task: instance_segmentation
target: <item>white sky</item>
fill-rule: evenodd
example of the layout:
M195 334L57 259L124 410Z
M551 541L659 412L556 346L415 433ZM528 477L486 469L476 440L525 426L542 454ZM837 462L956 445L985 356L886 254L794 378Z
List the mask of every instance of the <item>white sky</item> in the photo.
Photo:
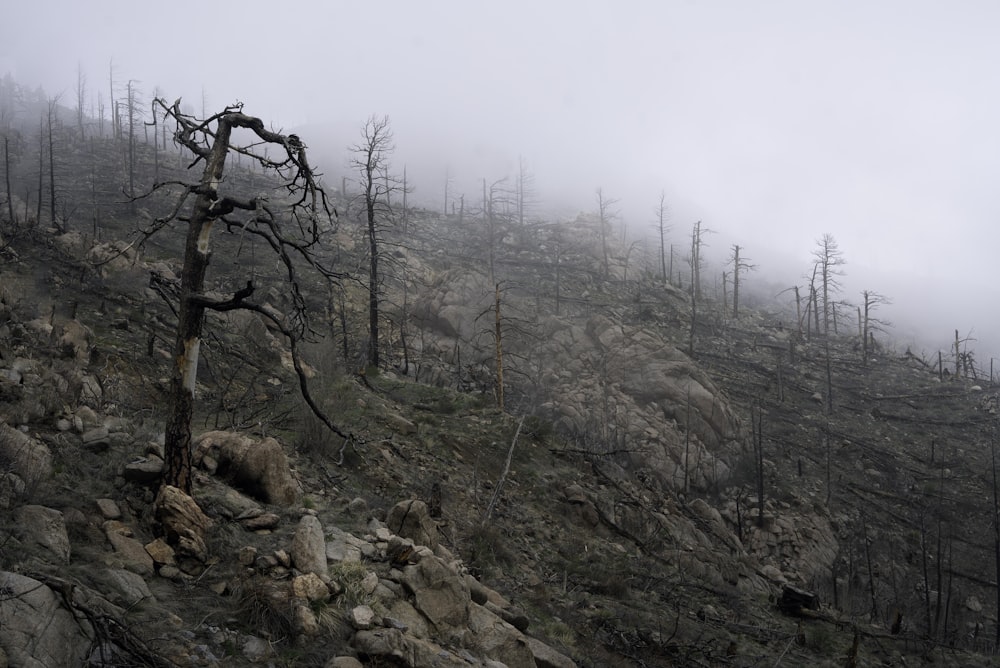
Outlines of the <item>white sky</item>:
M648 230L661 189L667 193L678 244L698 219L715 231L708 259L723 261L732 242L742 244L763 275L780 283L801 283L816 239L828 231L837 238L848 262L847 299L864 287L894 298L884 317L925 330L925 347L946 346L956 328L979 337L980 358L1000 354L1000 315L993 266L1000 247L1000 6L995 0L702 0L528 1L420 0L278 2L185 0L156 5L114 0L42 0L8 4L0 24L0 72L73 100L78 63L87 74L89 88L107 93L109 62L119 83L134 78L148 97L157 86L170 99L183 95L198 110L204 89L211 110L240 99L248 112L290 129L308 124L301 134L310 145L345 147L370 114L389 114L396 137L397 159L417 186L416 200L440 208L445 168L455 177L456 187L474 197L476 179L513 175L519 154L529 162L543 203L592 211L596 187L617 199L629 230ZM339 174L346 156L330 155L325 172Z

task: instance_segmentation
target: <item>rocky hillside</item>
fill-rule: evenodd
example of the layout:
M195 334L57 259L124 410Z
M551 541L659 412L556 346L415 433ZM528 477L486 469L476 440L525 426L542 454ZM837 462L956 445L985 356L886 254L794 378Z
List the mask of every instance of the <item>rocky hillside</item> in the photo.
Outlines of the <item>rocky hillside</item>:
M240 311L210 316L199 377L194 500L162 497L163 433L178 243L168 235L140 249L125 243L132 225L150 219L140 210L93 235L62 229L5 227L0 285L0 666L124 665L426 666L909 665L921 659L944 665L991 665L996 655L996 517L991 448L998 399L992 388L950 375L887 342L866 360L850 335L811 338L776 308L732 318L706 298L692 327L688 295L629 265L628 252L613 247L608 268L587 217L560 225L504 226L483 235L483 221L413 211L389 235L383 368L364 369L365 290L352 280L307 287L317 335L306 349L311 392L351 439L331 435L302 405L286 341L264 318ZM217 277L254 275L268 304L282 305L280 274L267 257L237 245L212 257ZM364 266L362 230L345 200L327 253L350 274ZM504 361L503 409L496 365L498 321Z

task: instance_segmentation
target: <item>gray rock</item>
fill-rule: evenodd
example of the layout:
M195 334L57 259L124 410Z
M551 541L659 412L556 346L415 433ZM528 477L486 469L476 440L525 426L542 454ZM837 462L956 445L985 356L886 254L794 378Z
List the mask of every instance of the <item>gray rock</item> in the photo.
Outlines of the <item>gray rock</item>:
M121 511L116 502L111 499L104 498L100 499L96 499L96 503L99 511L105 519L112 520L116 520L121 519L122 515Z
M534 661L536 668L577 668L574 661L549 646L534 638L526 637L527 645L533 656Z
M302 493L301 488L292 475L283 447L273 437L257 441L241 434L221 431L212 431L201 435L196 440L195 462L201 462L206 455L217 462L216 475L226 478L235 486L252 496L268 503L291 505L299 503Z
M376 617L374 612L368 605L361 605L353 608L349 614L349 622L356 630L365 630L370 629L376 625Z
M28 489L32 488L41 480L50 477L52 470L52 454L47 446L20 431L0 421L0 460L6 463L7 472L14 473L20 477Z
M63 515L60 511L38 505L25 505L15 510L16 534L26 543L33 543L46 550L56 563L63 564L68 564L70 560L70 544Z
M440 629L465 625L468 621L471 600L469 590L464 578L451 569L440 559L432 555L421 559L419 563L406 566L403 570L403 584L413 594L415 607Z
M118 521L110 520L104 523L105 534L112 546L122 568L143 576L154 574L154 561L148 553L142 543L131 536L131 530L125 525Z
M164 467L164 461L158 458L150 456L141 458L125 465L123 473L125 480L133 483L145 485L156 483L160 480Z
M341 657L336 657L330 660L326 663L325 668L363 668L363 664L356 658L347 656L339 656Z
M328 575L327 564L327 548L322 525L317 517L310 515L305 515L301 517L292 541L290 552L292 562L297 569L304 573L313 573L323 576Z
M428 505L420 500L410 500L398 503L391 509L386 520L389 530L402 537L411 539L416 545L425 545L433 550L438 545L439 537L436 521L430 517Z
M122 569L109 569L104 576L111 589L118 594L113 601L125 607L131 607L145 600L152 600L153 596L146 582L143 577L133 572Z
M246 636L241 645L241 653L250 663L260 663L270 657L272 653L270 643L260 637L254 636Z
M84 664L92 643L93 631L88 622L76 619L73 614L62 606L60 597L41 582L15 573L0 572L0 590L5 592L4 601L0 608L0 644L5 650L9 665L27 668L48 668L56 666L79 666Z

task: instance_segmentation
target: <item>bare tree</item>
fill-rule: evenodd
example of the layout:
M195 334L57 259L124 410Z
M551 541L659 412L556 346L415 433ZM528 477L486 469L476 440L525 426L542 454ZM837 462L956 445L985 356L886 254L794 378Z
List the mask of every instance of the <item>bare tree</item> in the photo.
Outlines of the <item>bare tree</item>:
M536 193L535 192L534 175L530 170L526 160L523 156L519 156L518 161L518 171L515 180L516 217L519 228L523 228L527 214L535 202Z
M55 180L54 137L54 132L58 117L58 109L59 95L47 101L47 127L49 168L50 224L56 227L56 184Z
M613 219L618 215L613 207L617 204L619 200L605 197L601 188L597 188L596 194L598 205L598 226L602 246L603 258L603 275L606 280L609 276L609 262L608 231Z
M10 138L5 132L4 137L4 167L6 195L6 201L7 205L9 222L13 225L17 223L13 200L13 196L11 184L11 169L10 146Z
M820 280L819 288L822 292L823 333L829 335L830 325L833 320L833 297L840 292L841 286L838 277L844 274L841 268L846 262L835 238L829 234L824 234L817 242L817 247L813 252L816 267ZM818 309L815 314L819 315Z
M369 278L368 282L369 304L369 338L367 352L367 363L375 368L380 365L379 336L380 271L379 267L381 236L381 230L391 213L389 198L392 181L389 175L389 159L395 148L388 116L377 116L373 115L366 122L362 130L362 142L349 148L353 155L351 163L359 172L364 205L369 257Z
M702 250L707 245L704 240L705 235L713 232L713 230L703 227L701 221L697 221L692 229L690 254L688 258L690 269L690 287L693 298L699 301L702 295L701 288L701 270L704 265L702 257Z
M77 71L76 100L77 104L76 111L76 116L78 132L81 139L85 138L84 127L84 106L86 95L86 77L83 72L82 65L78 63Z
M266 129L261 119L243 113L241 105L228 107L209 118L199 119L180 112L180 99L172 104L156 100L165 120L170 119L176 124L175 141L196 156L192 166L203 162L203 171L197 183L173 182L155 185L154 190L179 189L176 206L141 234L145 239L167 228L176 220L187 224L183 267L181 272L177 327L172 368L169 415L165 431L166 471L161 483L190 494L192 473L191 446L196 380L202 331L207 311L253 310L271 321L287 337L304 400L332 431L347 438L319 409L308 392L296 344L309 332L304 297L300 291L298 275L301 262L329 279L336 275L318 261L315 252L325 225L335 215L308 162L305 147L296 135L285 135ZM255 288L251 279L228 299L215 299L205 294L206 276L210 258L212 232L218 225L241 239L247 234L263 240L278 259L289 287L291 313L283 317L249 301ZM272 208L263 194L245 200L222 191L223 177L227 157L235 152L251 159L280 179L290 201L286 213ZM235 142L234 130L248 131L253 137L251 141ZM265 150L277 147L281 157L267 157Z
M501 219L504 218L503 210L509 202L509 191L506 186L507 178L505 177L494 182L488 186L485 177L483 181L483 217L486 229L488 259L488 274L491 284L496 282L495 270L497 249L504 235L500 228Z
M665 193L661 191L658 205L654 209L656 220L655 226L659 235L660 245L660 256L662 277L664 284L668 283L670 279L670 275L668 271L666 252L666 234L672 229L667 224L667 208L665 202Z
M863 365L866 366L874 345L874 331L884 331L890 323L874 317L873 312L881 306L891 304L891 300L876 292L868 290L862 290L863 306L858 306L859 326L861 340Z
M732 253L728 261L732 264L733 299L733 318L739 318L739 292L741 283L740 278L742 274L756 269L756 265L750 263L749 259L741 256L742 247L734 244L732 248Z

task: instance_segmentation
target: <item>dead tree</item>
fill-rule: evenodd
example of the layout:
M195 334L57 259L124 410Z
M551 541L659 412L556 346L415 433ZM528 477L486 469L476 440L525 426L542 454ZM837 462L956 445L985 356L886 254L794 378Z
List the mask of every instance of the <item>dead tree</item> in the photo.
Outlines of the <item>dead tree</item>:
M738 245L734 245L729 260L733 268L732 274L733 290L733 318L739 318L739 300L740 280L741 274L751 271L756 269L756 265L750 263L750 260L740 255L742 247Z
M862 290L863 306L858 307L860 337L861 337L863 367L867 365L869 357L874 347L874 331L882 331L890 324L874 317L872 313L882 305L891 304L891 300L876 292L868 290Z
M665 201L665 193L661 192L658 205L654 209L654 214L656 217L655 227L659 237L660 245L660 259L662 278L665 285L669 282L670 276L668 269L666 255L666 234L672 229L667 224L667 209ZM671 256L671 265L672 263L672 254Z
M369 336L367 356L367 364L377 368L380 363L379 340L380 262L381 231L391 213L389 197L394 184L389 174L389 157L394 150L393 137L387 116L372 116L366 122L362 130L362 142L351 147L353 157L351 163L359 172L366 219L366 233L369 255L369 278L368 282L369 304Z
M268 130L261 119L245 114L239 104L202 120L181 112L179 99L171 105L157 98L156 105L165 119L176 124L175 141L195 156L190 166L204 165L198 183L176 182L157 184L153 190L180 190L175 207L142 233L144 239L168 228L176 220L187 224L177 312L178 316L170 390L170 407L165 432L166 469L161 484L177 488L190 495L192 479L192 420L202 331L208 311L252 310L271 321L287 337L303 397L312 410L331 430L346 439L346 435L323 414L308 393L297 345L309 333L305 301L300 289L299 274L303 263L326 278L337 276L321 264L316 254L321 234L335 215L307 160L305 147L298 137ZM206 275L212 254L212 232L219 227L242 238L247 234L262 240L278 259L290 294L291 312L286 316L249 301L256 287L250 279L227 300L206 295ZM282 181L288 207L272 208L264 194L244 199L223 192L226 159L233 153L249 158ZM234 131L248 132L253 136L243 143L233 138ZM278 152L278 157L268 156L266 149Z
M595 191L598 205L598 225L602 248L603 258L602 266L604 279L608 279L610 270L609 263L608 230L617 214L613 207L617 204L619 200L605 197L603 193L603 189L599 188Z
M829 234L824 234L817 242L817 247L813 253L815 260L815 265L814 277L818 272L820 280L819 288L822 292L823 334L828 337L830 330L830 323L836 321L833 312L833 296L839 292L841 287L838 277L844 274L841 268L846 262L835 238ZM820 313L817 308L816 315L818 319ZM817 321L817 330L819 326ZM836 334L836 326L834 328Z

